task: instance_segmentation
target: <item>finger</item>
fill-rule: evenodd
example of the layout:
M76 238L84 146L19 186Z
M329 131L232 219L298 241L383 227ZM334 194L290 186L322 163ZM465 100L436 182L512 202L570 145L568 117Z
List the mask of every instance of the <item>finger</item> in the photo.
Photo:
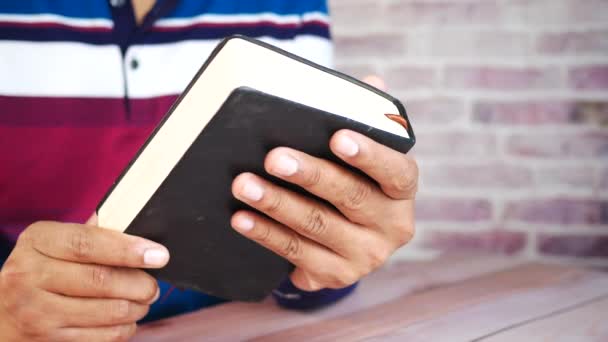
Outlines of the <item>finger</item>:
M382 219L392 218L391 210L402 212L402 204L397 208L392 198L385 195L379 187L368 179L324 159L314 157L302 152L288 148L281 147L273 150L267 155L265 162L265 168L268 173L300 186L309 192L328 201L350 220L365 226L383 226Z
M301 268L296 268L290 275L290 279L293 285L298 288L305 291L317 291L325 288L324 284L314 279L312 275Z
M157 268L162 267L169 261L169 252L165 247L157 243L138 237L96 227L52 222L38 222L27 229L27 239L32 243L32 247L40 253L49 257L69 261L115 266L143 268Z
M88 298L70 297L46 292L45 304L48 309L47 311L60 321L62 327L93 327L118 325L134 323L143 318L148 312L150 306L122 299L108 299Z
M318 270L330 267L339 269L343 263L343 258L324 247L296 233L292 230L279 223L249 211L239 211L232 216L231 223L233 228L248 238L267 248L282 257L286 259L296 266L304 269L313 270Z
M58 329L54 340L63 341L82 341L93 342L128 341L135 333L138 326L134 323L128 324L104 327L84 328L70 327Z
M330 147L335 154L346 162L359 169L378 182L384 192L389 196L395 199L413 199L417 190L418 178L418 168L416 162L412 159L403 154L388 147L378 143L358 133L347 130L341 130L334 134L330 141Z
M98 217L96 213L95 213L86 221L85 225L93 226L97 226L98 224Z
M137 269L115 267L91 264L83 264L54 259L48 259L40 275L40 282L39 287L53 293L69 296L78 297L108 298L123 299L139 302L143 304L153 303L158 298L159 292L156 280L144 271Z
M375 75L369 75L363 78L363 82L367 83L375 87L380 90L384 91L388 90L386 84L383 79Z
M233 193L236 198L246 203L300 234L319 243L324 246L341 254L347 254L352 247L364 243L365 231L347 220L334 210L311 199L275 185L251 173L245 173L238 176L233 183Z

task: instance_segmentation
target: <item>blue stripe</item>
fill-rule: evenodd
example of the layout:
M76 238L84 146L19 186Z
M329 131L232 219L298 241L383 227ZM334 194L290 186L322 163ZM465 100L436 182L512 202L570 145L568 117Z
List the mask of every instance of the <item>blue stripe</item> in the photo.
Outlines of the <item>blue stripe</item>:
M283 28L267 25L259 25L251 27L211 27L193 28L186 30L181 30L161 32L150 32L141 36L130 44L148 44L171 43L187 40L219 40L233 34L240 34L256 38L265 36L277 39L292 39L299 35L313 35L329 39L330 33L328 26L306 25L294 28ZM44 42L66 41L79 42L96 45L118 44L112 32L90 32L59 28L22 28L0 27L0 40L14 40Z
M167 17L174 18L186 18L203 14L251 14L267 12L283 15L300 15L311 12L317 12L328 13L328 7L325 0L309 0L301 1L279 0L209 0L205 1L199 0L181 0L177 6ZM7 14L54 14L76 18L111 18L110 8L107 0L0 0L0 13Z
M283 15L300 15L311 12L317 12L328 13L328 8L326 0L306 0L302 1L284 0L210 0L206 1L196 0L180 0L178 6L167 16L171 18L186 18L202 14L251 14L267 12Z
M5 14L54 14L68 17L92 19L93 18L100 18L111 19L108 0L18 0L0 0L0 13Z

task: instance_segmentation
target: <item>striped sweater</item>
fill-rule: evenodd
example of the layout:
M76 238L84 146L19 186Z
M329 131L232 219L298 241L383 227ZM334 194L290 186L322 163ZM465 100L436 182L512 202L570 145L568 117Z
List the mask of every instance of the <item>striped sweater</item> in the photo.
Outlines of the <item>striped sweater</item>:
M83 222L93 213L97 203L210 53L214 46L225 36L237 33L259 38L324 65L331 65L332 50L329 31L327 6L324 0L158 0L139 27L135 22L131 0L2 0L0 4L0 262L6 257L21 231L36 220L54 220L68 222ZM147 321L207 306L221 300L190 291L179 291L161 282L161 299L154 304ZM275 296L279 303L294 307L308 308L326 304L346 294L352 288L306 293L299 291L286 281Z

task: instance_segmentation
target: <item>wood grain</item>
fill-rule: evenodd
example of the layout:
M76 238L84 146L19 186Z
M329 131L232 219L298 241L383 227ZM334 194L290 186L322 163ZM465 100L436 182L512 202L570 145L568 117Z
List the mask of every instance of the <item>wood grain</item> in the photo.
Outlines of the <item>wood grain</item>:
M521 341L524 337L530 340L536 341L557 342L561 341L566 342L603 342L608 341L608 325L606 322L606 314L608 314L608 296L580 306L575 309L553 314L533 321L527 324L504 331L480 340L486 342L504 342Z
M350 341L385 335L390 332L418 322L440 316L475 305L507 296L532 288L541 288L560 281L572 280L585 275L585 271L556 266L530 264L507 270L474 278L449 286L427 291L411 296L404 296L388 303L381 304L367 310L361 311L316 323L285 330L272 334L260 336L258 340L269 341L301 340L312 341Z
M465 256L453 256L430 262L409 262L393 264L365 279L353 295L329 308L313 312L300 312L281 309L270 300L258 304L232 303L143 326L137 334L135 341L178 341L202 339L209 341L257 340L262 341L351 341L357 340L380 341L436 341L440 340L459 341L496 341L531 340L526 336L534 336L534 340L557 340L560 335L597 341L606 340L607 330L598 318L608 305L608 274L568 266L527 264L507 259ZM552 329L553 325L559 325L559 329Z
M538 288L522 289L511 294L507 293L500 297L467 306L461 309L426 320L420 321L375 338L369 339L371 341L435 341L448 339L452 341L473 341L478 339L483 340L483 336L493 335L504 329L508 330L521 325L529 324L534 325L535 320L558 313L576 309L582 305L590 304L608 295L608 277L604 274L590 272L569 278L565 278L553 284ZM530 340L526 334L519 334L519 339L512 339L509 341L524 340ZM580 326L571 324L569 327L577 331Z
M390 264L364 279L357 290L346 299L325 309L312 312L301 312L282 309L269 299L261 303L229 303L194 313L180 316L141 326L134 341L171 341L190 340L194 338L204 336L206 341L242 340L305 324L312 323L360 310L393 300L399 297L435 287L443 286L483 274L507 268L522 263L518 260L497 257L461 254L435 260L422 262L402 262ZM238 329L234 328L234 322L238 322Z

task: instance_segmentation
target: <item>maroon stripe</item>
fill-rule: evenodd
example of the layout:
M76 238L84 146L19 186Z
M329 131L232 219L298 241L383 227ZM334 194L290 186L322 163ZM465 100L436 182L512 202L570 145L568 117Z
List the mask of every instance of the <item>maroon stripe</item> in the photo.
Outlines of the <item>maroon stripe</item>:
M127 112L125 100L120 98L77 98L55 97L34 97L0 96L0 125L17 127L49 127L72 126L80 127L101 126L114 126L119 124L146 125L157 122L177 98L176 94L146 99L129 99L130 112Z
M91 216L101 198L153 129L154 125L142 126L96 127L79 128L69 127L40 128L36 127L0 127L0 196L0 226L9 227L24 227L38 220L54 220L66 222L83 222Z
M219 23L195 23L182 26L153 26L151 30L158 32L169 32L193 29L202 28L214 29L219 28L247 28L265 26L280 29L294 29L305 26L311 26L330 27L326 22L318 20L313 20L296 23L279 23L266 20L261 21L249 22Z
M122 99L14 97L0 96L0 225L0 235L6 236L14 242L21 230L37 220L54 220L64 222L84 222L90 217L102 197L145 140L173 102L177 96L167 96L148 99L138 99L129 101L131 110L128 116Z
M51 22L41 22L29 23L25 22L5 21L0 21L0 27L18 28L25 29L33 28L34 29L67 29L77 31L87 32L102 33L108 33L112 32L113 28L109 27L95 26L85 26L87 27L71 25L63 23Z

